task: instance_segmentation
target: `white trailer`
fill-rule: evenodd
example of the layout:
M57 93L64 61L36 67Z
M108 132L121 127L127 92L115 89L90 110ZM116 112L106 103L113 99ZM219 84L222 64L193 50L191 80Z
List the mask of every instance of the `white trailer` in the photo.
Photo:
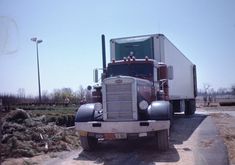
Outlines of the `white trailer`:
M169 92L169 98L174 106L174 111L185 111L186 113L193 114L195 110L195 97L197 96L197 88L196 67L174 44L170 42L168 38L162 34L152 34L150 35L146 35L130 37L120 38L110 40L110 54L112 60L120 60L125 57L132 55L136 58L145 58L146 55L148 58L153 59L160 63L165 63L168 67L168 69L172 71L171 73L172 79L168 82ZM191 112L186 112L189 107L194 110ZM123 54L119 54L120 51Z

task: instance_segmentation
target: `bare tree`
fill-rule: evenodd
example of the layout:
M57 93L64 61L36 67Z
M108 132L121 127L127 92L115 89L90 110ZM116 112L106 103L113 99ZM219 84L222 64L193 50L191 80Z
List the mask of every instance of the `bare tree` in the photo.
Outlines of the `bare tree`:
M231 88L232 95L235 95L235 86L234 84Z
M61 94L61 90L59 89L54 89L53 93L52 94L52 95L54 102L58 102L56 103L62 102L62 101L61 97L62 99Z
M205 93L206 95L208 92L208 91L211 86L210 84L204 83L203 85Z
M204 106L209 106L211 102L212 98L211 100L211 95L209 94L208 96L208 93L212 92L213 90L212 91L213 87L210 91L211 85L210 84L204 83L203 85L205 93L203 97L204 102Z
M218 95L219 94L220 95L224 95L228 93L228 89L226 88L222 88L224 87L220 88L217 90Z
M83 87L83 85L82 87L80 84L79 89L77 92L77 96L79 100L85 99L84 98L86 95L86 91Z
M17 94L19 98L25 98L25 89L23 88L19 88L17 92L19 94Z
M42 102L44 103L48 103L50 100L50 95L49 95L47 90L43 90L42 93Z
M61 93L62 99L64 99L69 98L69 99L73 97L73 92L71 88L62 88Z

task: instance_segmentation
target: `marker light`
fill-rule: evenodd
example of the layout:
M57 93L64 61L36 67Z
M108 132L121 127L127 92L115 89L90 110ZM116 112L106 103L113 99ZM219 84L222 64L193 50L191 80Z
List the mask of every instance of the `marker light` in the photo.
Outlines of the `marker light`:
M132 51L130 51L130 56L133 56L134 54L134 52Z
M136 58L135 57L134 55L132 58L134 62Z
M145 60L148 61L149 57L148 59L148 56L145 56Z

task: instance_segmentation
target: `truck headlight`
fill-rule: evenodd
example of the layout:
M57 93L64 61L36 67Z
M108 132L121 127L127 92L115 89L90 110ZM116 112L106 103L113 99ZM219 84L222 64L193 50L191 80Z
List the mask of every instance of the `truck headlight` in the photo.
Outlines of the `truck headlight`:
M139 102L139 108L142 110L144 110L148 108L148 102L145 100L143 100Z
M100 111L102 108L102 104L100 103L95 103L94 108L95 111Z

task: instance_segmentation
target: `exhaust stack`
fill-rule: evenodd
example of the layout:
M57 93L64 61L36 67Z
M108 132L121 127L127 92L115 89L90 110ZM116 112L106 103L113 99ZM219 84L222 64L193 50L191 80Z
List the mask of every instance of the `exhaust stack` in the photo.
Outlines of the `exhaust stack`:
M105 36L103 33L101 37L102 41L102 55L103 69L103 73L106 73L106 56L105 43Z

